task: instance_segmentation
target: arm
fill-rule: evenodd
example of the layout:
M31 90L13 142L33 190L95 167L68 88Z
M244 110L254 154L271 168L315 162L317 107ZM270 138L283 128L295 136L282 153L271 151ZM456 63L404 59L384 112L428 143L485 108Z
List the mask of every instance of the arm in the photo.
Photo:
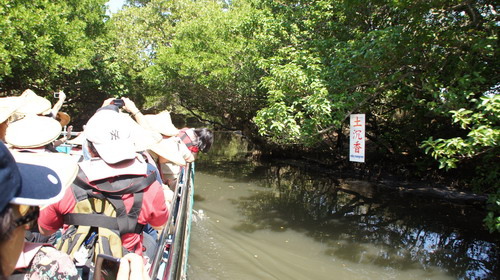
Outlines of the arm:
M134 102L128 98L125 97L121 99L125 100L124 101L124 105L123 109L131 114L131 116L135 118L136 122L140 125L146 128L148 128L149 127L146 120L145 121L144 116L136 106Z
M61 91L59 93L59 99L55 105L53 106L52 111L53 116L55 117L61 108L66 98L65 92Z
M56 221L56 224L52 223L56 220L58 220L55 209L51 205L47 207L40 210L40 214L38 220L38 228L40 233L45 236L49 236L56 232L58 228L62 227L62 224L59 225ZM50 218L52 217L57 217L54 219Z
M168 220L169 213L167 207L165 199L165 195L162 187L159 183L155 181L149 188L145 194L145 200L147 195L152 199L148 206L150 213L149 213L147 221L154 229L159 230L163 229Z
M70 139L71 138L72 126L68 126L66 131L66 135L63 137L55 141L54 142L54 147L56 147L64 143Z

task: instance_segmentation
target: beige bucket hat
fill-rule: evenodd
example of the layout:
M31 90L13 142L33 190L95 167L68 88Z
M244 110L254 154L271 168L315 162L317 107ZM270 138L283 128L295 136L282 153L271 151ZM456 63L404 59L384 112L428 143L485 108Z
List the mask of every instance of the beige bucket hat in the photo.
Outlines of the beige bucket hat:
M176 136L179 132L179 131L173 124L171 119L170 112L166 111L163 111L155 115L145 115L144 118L146 120L147 124L147 128L162 134L162 135L169 136Z
M158 143L149 147L153 152L162 157L175 164L182 166L186 165L186 162L179 150L179 144L175 138L166 138L168 139L163 139Z
M6 142L14 147L23 148L36 148L41 147L52 142L58 138L61 132L62 127L61 127L60 123L53 118L49 117L33 115L29 115L22 119L14 122L9 125L6 132Z
M16 113L21 114L27 115L32 114L45 114L49 113L52 107L50 101L44 98L37 95L36 93L29 89L27 89L22 93L21 97L25 98L22 106L16 110Z
M155 131L144 128L135 121L127 114L120 114L129 124L131 131L131 138L133 141L135 146L135 150L138 152L144 151L148 149L155 144L159 143L162 139L162 135Z
M4 98L0 98L0 123L2 123L10 117L15 113L17 109L23 105L23 98L17 97L2 97Z

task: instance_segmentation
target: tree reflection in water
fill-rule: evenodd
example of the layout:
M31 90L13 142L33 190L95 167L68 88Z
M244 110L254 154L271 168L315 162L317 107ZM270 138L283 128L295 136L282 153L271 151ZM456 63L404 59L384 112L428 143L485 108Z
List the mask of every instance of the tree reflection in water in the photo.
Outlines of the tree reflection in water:
M250 196L233 201L248 220L235 227L235 230L249 232L264 229L276 231L294 230L305 233L312 238L329 246L325 253L332 256L354 262L371 264L403 270L419 267L427 268L433 266L441 267L461 279L491 279L499 275L498 258L499 253L498 240L482 229L481 218L485 214L470 206L460 206L423 198L409 197L401 197L397 192L377 192L376 187L364 182L322 178L292 167L272 166L265 168L265 186L273 191L263 191Z
M245 197L232 201L247 219L234 228L238 231L251 232L264 229L272 230L277 232L291 230L302 232L329 247L324 253L339 258L354 262L371 264L403 270L421 267L425 269L435 266L441 267L459 279L494 279L500 274L499 259L499 237L484 230L481 221L485 214L482 209L477 209L472 206L456 205L442 201L426 198L400 195L397 191L378 190L376 186L360 181L327 178L312 167L297 168L287 164L254 162L246 160L250 150L242 137L227 133L216 133L214 145L209 154L201 154L196 168L207 173L240 181L261 181L266 189L249 197Z

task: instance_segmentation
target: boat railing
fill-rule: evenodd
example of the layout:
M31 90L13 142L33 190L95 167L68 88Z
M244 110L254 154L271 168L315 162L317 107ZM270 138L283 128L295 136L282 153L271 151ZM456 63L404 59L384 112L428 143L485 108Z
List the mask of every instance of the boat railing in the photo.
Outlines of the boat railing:
M193 200L193 191L194 163L190 163L183 168L175 190L174 195L169 213L169 217L166 226L162 231L158 240L158 249L152 262L152 266L150 276L153 280L157 279L161 280L186 279L187 261L189 242L191 215Z

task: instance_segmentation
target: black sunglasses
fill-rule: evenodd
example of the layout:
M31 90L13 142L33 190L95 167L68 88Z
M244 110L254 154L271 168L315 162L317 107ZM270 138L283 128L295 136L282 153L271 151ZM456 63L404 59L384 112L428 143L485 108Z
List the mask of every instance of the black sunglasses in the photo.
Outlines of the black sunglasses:
M38 219L39 213L39 207L37 206L31 206L25 211L24 211L26 214L19 218L14 221L14 226L17 227L21 226L22 225L29 224L34 221ZM19 211L21 212L22 215L23 213L23 211Z

